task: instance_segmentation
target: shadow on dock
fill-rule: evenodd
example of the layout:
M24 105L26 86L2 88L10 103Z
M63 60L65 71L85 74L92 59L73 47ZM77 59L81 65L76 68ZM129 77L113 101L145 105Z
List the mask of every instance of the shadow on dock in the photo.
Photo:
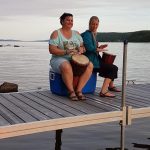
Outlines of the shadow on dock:
M150 150L150 145L148 144L143 144L135 143L131 143L135 146L132 147L145 149L147 150Z

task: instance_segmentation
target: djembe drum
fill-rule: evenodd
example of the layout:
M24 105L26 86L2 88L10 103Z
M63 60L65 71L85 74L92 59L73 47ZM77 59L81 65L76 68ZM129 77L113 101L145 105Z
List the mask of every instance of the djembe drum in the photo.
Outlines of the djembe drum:
M109 53L103 52L102 57L102 61L107 64L113 64L114 61L116 57L117 56Z
M71 63L73 71L73 75L75 76L79 76L83 74L85 71L89 63L89 59L84 55L77 54L73 55L72 56Z

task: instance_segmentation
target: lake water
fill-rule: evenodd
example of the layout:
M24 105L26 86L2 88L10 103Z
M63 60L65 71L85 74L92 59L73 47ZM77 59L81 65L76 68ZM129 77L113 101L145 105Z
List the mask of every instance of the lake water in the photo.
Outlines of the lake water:
M51 56L49 53L48 48L48 43L46 42L0 42L0 45L3 45L3 47L0 47L0 84L1 84L5 81L17 83L19 86L19 90L25 90L38 89L40 88L45 89L49 88L49 79L48 75L49 69L49 60ZM127 50L128 50L127 55L127 80L136 80L136 83L150 83L150 43L128 43ZM114 63L119 67L118 78L115 82L119 86L122 82L122 71L123 47L123 43L108 43L108 52L112 53L117 55L117 56ZM101 86L103 79L104 78L98 78L97 86ZM14 47L14 45L18 45L21 47Z
M19 90L21 91L41 89L49 89L49 60L51 56L48 51L48 44L45 42L0 42L0 45L4 45L4 47L0 47L0 85L5 81L16 83L19 85ZM120 136L120 130L117 123L105 123L107 124L102 124L68 129L67 128L63 134L63 141L62 150L81 150L85 149L92 150L108 150L106 149L112 150L119 146ZM127 75L127 79L130 80L136 79L136 83L150 83L150 43L128 43ZM39 150L53 150L54 148L55 139L54 132L51 133L48 132L18 137L8 139L0 140L0 150L27 150L25 149L32 150L34 149ZM130 126L126 127L126 147L130 150L142 150L142 148L133 148L133 143L144 144L149 144L150 134L150 130L149 125L150 123L148 118L140 119L136 121ZM122 73L123 43L109 43L109 52L117 55L115 63L119 68L119 78L115 81L117 85L120 85L122 81ZM97 86L101 86L103 80L102 78L98 78ZM14 47L14 44L21 46L19 47Z

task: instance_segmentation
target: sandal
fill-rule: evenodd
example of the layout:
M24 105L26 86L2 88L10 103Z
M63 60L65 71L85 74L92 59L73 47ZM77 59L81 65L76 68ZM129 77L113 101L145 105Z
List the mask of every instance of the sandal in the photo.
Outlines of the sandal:
M74 91L70 91L72 92L69 92L69 99L73 101L78 101L78 97L76 95Z
M77 91L76 94L79 100L86 100L86 98L82 93L81 91Z
M108 91L104 93L100 92L99 95L101 97L107 97L114 98L116 96L110 93L108 92L110 91ZM108 93L112 95L107 95Z
M117 92L121 92L122 91L116 88L118 87L113 86L115 87L108 87L109 91Z

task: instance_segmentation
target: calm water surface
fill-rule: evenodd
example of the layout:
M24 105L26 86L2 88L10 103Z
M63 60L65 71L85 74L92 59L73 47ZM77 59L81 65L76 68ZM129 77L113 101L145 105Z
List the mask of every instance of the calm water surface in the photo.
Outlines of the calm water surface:
M0 47L0 83L3 83L5 81L17 83L19 86L19 90L28 90L42 88L42 89L49 88L49 80L48 76L49 68L49 60L51 56L48 51L48 43L46 42L0 42L0 45L3 45L3 47ZM136 83L150 83L150 43L128 43L128 48L127 46L128 51L127 56L128 56L127 61L128 59L127 68L127 80L136 80ZM118 86L122 83L122 69L123 47L123 43L109 43L108 52L118 55L117 56L115 60L115 64L119 67L119 72L118 79L115 81ZM103 79L104 78L98 78L97 86L101 86ZM18 45L21 47L14 47L14 45Z
M35 90L40 88L45 89L49 89L49 79L48 75L49 71L49 60L51 56L48 51L48 44L45 42L16 42L18 43L10 42L0 42L0 45L4 45L4 47L0 47L0 85L5 81L17 83L20 91L27 90ZM75 128L66 130L63 134L65 142L62 149L68 150L72 149L77 150L85 149L94 150L105 150L106 146L111 147L115 147L119 146L120 130L116 124L111 123L109 124L104 124L96 125L88 127ZM137 83L150 83L150 43L128 43L128 54L127 75L127 79L131 80L135 79ZM49 149L49 145L54 145L55 139L49 140L51 134L47 133L45 134L41 134L30 136L23 136L18 138L14 138L6 140L0 141L0 149L7 150L16 149L27 149L31 150L35 149L40 150L45 150ZM133 143L145 144L149 143L149 120L147 119L137 120L137 124L133 124L132 126L129 126L126 132L126 141L128 150L136 150L136 148L133 148ZM122 65L123 43L109 43L109 52L117 55L115 63L119 68L119 76L117 80L116 79L116 84L121 84L122 70ZM102 78L98 78L97 86L101 86L103 80ZM13 47L14 44L21 46L19 47ZM18 143L23 143L19 145ZM17 142L20 140L21 142Z

